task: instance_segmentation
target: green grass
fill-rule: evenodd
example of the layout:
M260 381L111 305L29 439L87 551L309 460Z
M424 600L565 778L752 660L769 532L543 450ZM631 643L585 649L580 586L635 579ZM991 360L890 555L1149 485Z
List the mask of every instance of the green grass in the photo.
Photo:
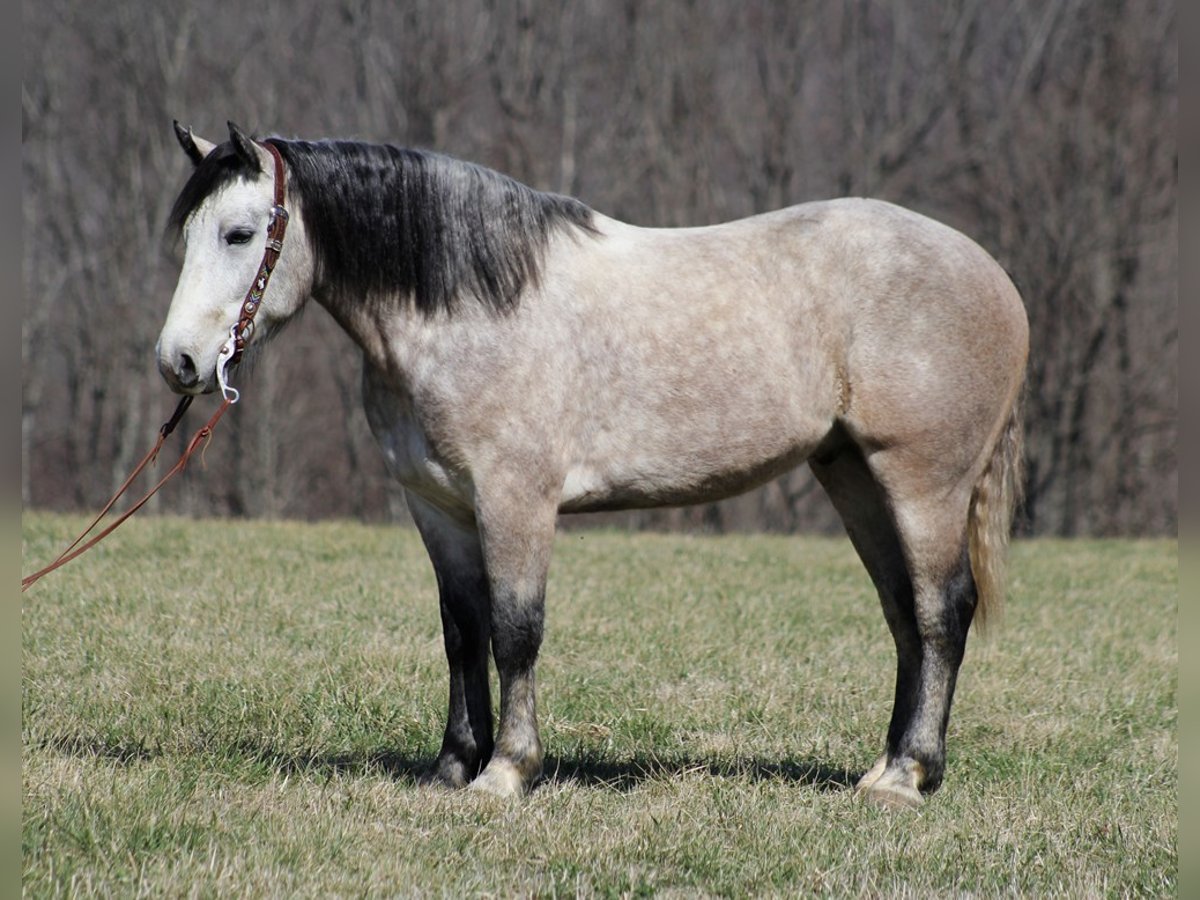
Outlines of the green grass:
M1177 891L1177 546L1168 541L1031 541L1014 547L1009 605L1001 622L969 645L950 728L945 786L916 813L886 812L857 802L845 788L880 752L890 708L894 653L867 577L846 541L762 536L709 538L588 532L561 534L551 575L539 686L548 778L530 797L514 802L415 788L415 776L437 751L444 717L444 669L433 575L414 531L343 524L257 524L148 519L132 522L89 555L48 577L23 597L23 854L25 891L29 896L714 895L1172 895ZM53 556L80 520L29 513L23 521L26 570Z

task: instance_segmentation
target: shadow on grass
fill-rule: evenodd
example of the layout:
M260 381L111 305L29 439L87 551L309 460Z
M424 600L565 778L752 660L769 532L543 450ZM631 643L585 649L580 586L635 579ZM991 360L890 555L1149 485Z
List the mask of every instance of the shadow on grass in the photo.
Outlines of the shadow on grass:
M193 755L175 750L167 751L141 742L126 740L109 740L99 736L59 735L39 742L37 747L67 756L104 759L127 765L184 755L209 758L223 764L236 766L250 764L287 775L351 775L382 774L401 780L414 781L430 765L431 759L386 750L360 751L341 753L320 753L282 749L271 745L243 739L229 744L196 747Z
M777 781L808 785L819 791L838 791L850 788L860 773L810 760L769 761L741 758L697 759L685 757L660 758L649 755L614 761L592 756L546 757L541 784L558 785L574 784L630 792L646 782L697 774L718 778L747 779L753 781ZM231 745L197 748L197 755L208 756L237 766L249 763L280 774L333 777L338 776L382 775L411 784L432 765L432 756L418 756L384 749L331 753L314 753L283 749L243 739ZM60 735L40 743L43 748L71 756L104 758L123 764L134 764L177 754L135 742L106 740L97 736Z
M820 791L838 791L847 789L854 784L859 773L809 760L766 761L759 759L732 758L710 759L637 757L620 761L609 761L592 757L581 759L550 757L545 760L543 782L553 784L579 784L625 791L634 789L645 782L696 774L717 778L747 779L753 781L777 781L809 785Z

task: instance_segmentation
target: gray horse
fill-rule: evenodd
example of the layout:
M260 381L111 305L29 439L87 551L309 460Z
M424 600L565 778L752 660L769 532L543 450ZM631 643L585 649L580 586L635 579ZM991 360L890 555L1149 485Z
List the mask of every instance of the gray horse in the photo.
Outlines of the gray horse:
M613 220L570 198L538 192L493 171L432 153L366 143L270 139L285 161L291 227L247 352L253 353L312 297L329 311L363 351L365 411L391 471L402 484L437 575L449 673L449 712L444 741L426 781L509 796L526 792L542 772L533 672L542 636L544 590L558 513L708 502L748 490L807 460L836 507L877 591L898 652L894 707L884 753L858 783L858 791L885 805L916 805L943 780L947 720L970 623L1002 601L1004 556L1020 479L1021 436L1019 407L1029 331L1020 297L1001 267L971 240L944 225L887 203L855 198L809 203L715 227L649 230ZM177 136L195 166L170 215L186 246L182 272L157 349L159 368L174 391L195 394L215 390L219 355L259 261L273 190L272 156L231 124L229 140L216 146L177 126ZM501 681L499 724L494 734L488 676L489 645Z

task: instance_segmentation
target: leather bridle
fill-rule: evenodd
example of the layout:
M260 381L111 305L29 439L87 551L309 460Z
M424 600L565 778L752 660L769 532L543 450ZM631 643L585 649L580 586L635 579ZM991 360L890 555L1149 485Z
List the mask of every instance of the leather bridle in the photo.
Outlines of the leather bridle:
M195 432L175 465L141 498L97 535L79 546L136 479L145 467L155 460L160 450L194 399L193 394L182 397L171 417L161 426L156 443L86 529L49 565L22 579L22 593L43 576L74 559L101 541L137 511L173 476L184 469L192 455L207 444L215 426L228 408L239 400L239 392L228 384L226 370L240 361L247 343L254 333L254 322L272 273L280 256L289 216L284 204L286 200L286 178L282 156L274 145L264 142L259 145L269 151L274 161L274 199L268 222L266 246L256 275L243 300L237 322L231 326L228 338L218 355L216 375L224 400L207 423Z
M280 255L289 217L285 207L286 195L286 179L284 165L280 151L272 144L266 142L259 144L271 153L274 163L274 197L267 228L267 238L262 260L255 277L243 300L238 320L230 329L229 336L218 356L216 374L223 396L232 402L237 402L239 392L227 384L226 370L240 361L247 343L253 334L255 318L272 273Z

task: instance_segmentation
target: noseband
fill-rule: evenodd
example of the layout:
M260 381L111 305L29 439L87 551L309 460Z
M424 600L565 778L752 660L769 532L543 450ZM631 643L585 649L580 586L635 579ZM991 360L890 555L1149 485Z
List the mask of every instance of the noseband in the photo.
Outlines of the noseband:
M283 160L277 148L271 143L259 143L272 155L274 162L274 198L267 227L267 238L262 260L253 282L245 295L238 320L230 327L229 335L218 356L216 376L224 398L234 404L239 398L239 392L227 383L227 369L237 364L241 359L244 349L254 332L254 321L270 278L281 252L289 216L284 204L286 199L286 180Z

